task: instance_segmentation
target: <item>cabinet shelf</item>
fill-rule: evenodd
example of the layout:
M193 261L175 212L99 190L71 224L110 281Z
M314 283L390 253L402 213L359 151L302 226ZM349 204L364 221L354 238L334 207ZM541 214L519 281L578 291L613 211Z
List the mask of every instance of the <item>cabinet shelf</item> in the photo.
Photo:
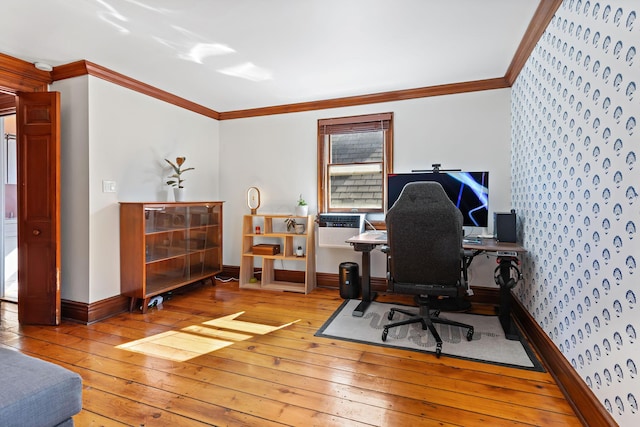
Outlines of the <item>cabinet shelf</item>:
M145 233L150 236L155 235L166 235L173 232L190 230L195 231L200 230L205 231L210 228L217 228L217 226L211 225L207 226L203 226L185 227L184 226L164 229L157 229L153 231Z
M166 248L167 252L163 255L157 255L153 254L145 258L145 263L148 264L169 260L173 258L178 258L183 256L186 254L204 253L208 251L215 250L220 250L220 248L218 247L206 249L192 249L176 248L172 247L170 248ZM163 248L158 248L161 250Z
M244 215L243 220L242 249L239 283L239 288L298 292L306 294L316 287L315 258L315 224L312 216L273 215L261 215ZM304 283L275 280L275 261L291 262L293 266L302 267L304 272ZM274 255L253 253L252 247L260 243L280 244L280 252ZM300 234L287 232L284 220L293 217L299 223L304 224L304 233ZM261 270L260 278L256 281L252 281L256 264L260 264ZM295 253L297 247L303 248L303 255L298 257ZM258 233L255 232L257 225L262 232Z
M295 256L297 255L286 256L281 254L271 255L254 254L250 252L249 253L243 254L243 256L248 257L256 258L261 257L267 259L279 260L294 261L306 261L307 257L303 255L304 256Z
M296 237L305 238L308 236L305 234L290 233L286 233L282 232L284 233L257 233L259 234L253 233L247 234L247 236L256 237L270 237L277 238Z
M120 223L121 293L130 298L130 311L134 308L138 300L143 300L142 311L146 312L149 299L155 296L201 280L211 278L222 270L222 202L190 202L186 203L120 203Z

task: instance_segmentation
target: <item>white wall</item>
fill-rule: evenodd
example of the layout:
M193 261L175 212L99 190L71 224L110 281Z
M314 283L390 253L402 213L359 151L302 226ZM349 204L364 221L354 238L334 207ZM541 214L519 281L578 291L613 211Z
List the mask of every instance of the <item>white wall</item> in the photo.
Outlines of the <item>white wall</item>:
M89 215L89 185L88 178L89 162L89 97L88 76L62 80L53 84L51 90L61 92L61 231L62 235L61 294L63 299L81 302L89 302L90 285L89 272L90 268L89 259L90 226Z
M218 200L219 188L218 170L219 156L218 121L93 77L84 76L54 83L52 90L61 91L62 105L62 193L63 215L62 244L63 250L62 297L69 300L90 303L120 294L119 261L119 201L165 201L173 199L163 181L171 172L163 158L187 157L186 165L196 169L186 173L187 200ZM102 180L116 181L117 193L102 193Z
M310 204L310 213L317 213L316 200L317 119L390 111L394 112L394 170L400 172L428 168L434 163L442 163L443 167L490 171L490 211L506 211L510 209L509 125L510 89L505 89L327 110L232 120L220 122L90 76L84 76L55 82L51 89L62 92L62 247L63 251L62 298L90 304L119 294L119 201L157 201L172 200L163 181L170 172L162 159L185 155L188 165L197 168L187 175L188 200L224 200L224 265L240 265L241 216L249 211L245 203L246 189L257 185L262 191L263 205L260 212L292 213L298 196L301 192ZM321 249L317 252L318 272L337 273L338 263L345 261L360 262L360 255L351 249ZM481 258L472 265L471 284L491 285L493 260ZM386 265L381 252L372 256L372 276L384 278ZM117 193L102 193L102 180L116 181ZM296 269L296 264L281 266L287 269ZM475 229L481 233L493 230Z
M413 169L429 169L433 163L441 163L443 167L490 171L490 211L510 211L510 89L503 89L344 108L222 121L220 125L221 157L224 161L220 165L221 197L226 200L224 223L224 265L240 265L241 216L250 213L245 202L247 189L254 185L261 189L263 205L258 212L273 213L293 213L296 198L301 192L310 205L310 213L317 213L316 195L317 119L385 112L394 112L394 172L409 172ZM334 249L320 248L317 253L317 272L337 273L339 263L343 261L360 261L360 255L349 249ZM472 264L471 284L494 285L492 279L494 260L480 257ZM384 277L387 268L382 253L374 252L372 259L372 277ZM474 233L493 232L489 229L473 229ZM294 265L283 267L293 269Z

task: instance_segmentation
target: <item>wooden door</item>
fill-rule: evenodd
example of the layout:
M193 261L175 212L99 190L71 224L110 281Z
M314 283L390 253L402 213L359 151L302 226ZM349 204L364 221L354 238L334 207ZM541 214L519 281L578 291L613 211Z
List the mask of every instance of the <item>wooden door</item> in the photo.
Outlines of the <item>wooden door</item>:
M18 280L19 284L18 297L18 314L19 322L25 324L35 324L56 325L60 323L60 190L60 125L59 121L60 97L59 92L36 92L32 93L18 93L16 106L18 145Z

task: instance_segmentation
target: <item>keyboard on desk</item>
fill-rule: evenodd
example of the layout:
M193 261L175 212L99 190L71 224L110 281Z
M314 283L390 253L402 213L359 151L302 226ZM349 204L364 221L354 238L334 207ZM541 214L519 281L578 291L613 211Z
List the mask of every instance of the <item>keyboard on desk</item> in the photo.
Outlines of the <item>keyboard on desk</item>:
M478 245L482 244L482 239L478 238L463 238L463 243L468 244L478 244Z

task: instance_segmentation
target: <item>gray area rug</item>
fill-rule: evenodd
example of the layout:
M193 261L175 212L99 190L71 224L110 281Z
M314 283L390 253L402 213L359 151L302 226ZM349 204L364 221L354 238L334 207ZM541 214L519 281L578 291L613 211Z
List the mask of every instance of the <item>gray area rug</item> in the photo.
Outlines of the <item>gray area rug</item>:
M492 316L461 313L441 312L440 317L458 321L474 326L474 335L472 341L467 341L466 336L467 329L445 325L435 324L443 342L442 355L524 369L544 372L544 368L524 339L507 341L497 316ZM435 354L436 342L432 335L419 324L406 325L390 329L385 343L381 338L383 326L392 322L387 319L390 307L407 307L402 305L376 302L372 302L363 317L353 317L352 312L361 300L350 299L345 301L315 335L322 337L333 338L375 345L399 348ZM406 316L396 312L393 321L403 320Z

